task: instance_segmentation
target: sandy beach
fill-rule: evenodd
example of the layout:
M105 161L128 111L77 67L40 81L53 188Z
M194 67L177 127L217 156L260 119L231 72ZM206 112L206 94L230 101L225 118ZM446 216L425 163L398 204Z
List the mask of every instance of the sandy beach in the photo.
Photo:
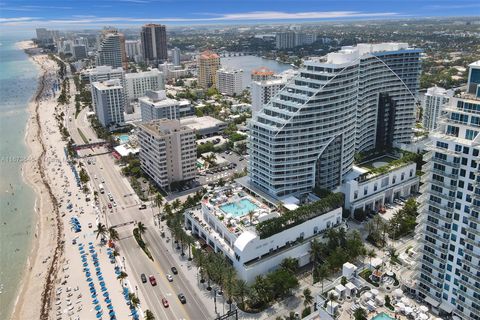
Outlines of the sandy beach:
M127 304L126 291L133 292L128 280L120 281L116 277L124 268L121 261L113 256L113 251L100 242L94 231L94 227L101 221L102 213L93 201L92 191L85 193L80 188L76 177L81 160L74 163L67 161L65 153L66 141L62 139L59 124L68 127L67 115L75 109L73 98L75 94L75 87L72 79L68 79L68 93L71 98L69 103L60 106L57 102L59 91L53 91L62 82L57 73L59 68L56 62L34 48L30 41L17 43L18 47L30 53L30 57L40 68L38 90L28 107L29 115L25 139L30 151L30 155L23 165L23 176L36 192L35 210L37 218L32 250L27 263L19 292L11 319L15 320L34 319L94 319L106 316L111 319L125 319L130 315L131 311Z
M56 200L48 183L45 174L47 164L45 159L46 145L44 140L45 130L42 125L49 117L54 118L55 99L46 99L44 90L46 83L56 77L56 73L58 68L54 62L48 59L47 55L35 55L30 57L40 68L37 92L28 106L29 116L25 138L30 154L22 169L23 178L29 183L36 193L35 209L36 215L36 226L32 249L25 268L20 289L11 319L31 319L48 317L49 296L51 296L52 284L56 276L59 260L62 254L61 241L62 226L58 216L58 211L55 206ZM35 47L31 41L24 41L17 44L20 49L29 49Z

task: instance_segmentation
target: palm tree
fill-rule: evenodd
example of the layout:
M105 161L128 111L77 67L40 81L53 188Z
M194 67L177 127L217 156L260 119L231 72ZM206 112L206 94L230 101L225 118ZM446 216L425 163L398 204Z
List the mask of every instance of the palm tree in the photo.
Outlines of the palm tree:
M136 295L135 294L135 293L130 292L128 295L128 299L130 302L131 307L135 309L137 308L140 302L140 301Z
M146 232L147 228L142 222L138 222L137 227L139 234L142 235Z
M310 258L313 263L312 268L313 266L313 270L315 270L317 266L317 264L322 257L323 249L324 248L322 243L319 242L317 238L315 238L311 241L310 248Z
M237 279L234 289L234 291L233 293L235 297L239 298L242 306L244 309L245 299L247 295L248 295L250 291L250 288L245 280Z
M128 277L128 274L122 271L117 277L118 281L119 279L123 287L123 280Z
M253 209L252 211L251 209L248 213L248 215L250 223L251 224L253 219L254 213Z
M313 297L309 288L307 288L303 290L304 306L306 307L311 304L313 303Z
M180 209L181 204L180 200L178 198L176 199L172 202L172 207L175 212L179 207Z
M119 239L119 234L117 230L113 227L111 227L108 229L109 239L112 241L118 241Z
M284 269L292 273L294 273L297 271L298 267L298 260L294 258L286 258L281 262L280 266Z
M165 212L168 215L166 216L170 216L172 213L172 208L170 204L168 203L166 203L163 208Z
M367 313L364 308L359 308L355 310L353 314L355 320L366 320L367 318Z
M159 208L159 212L160 214L160 209L163 204L163 198L161 194L159 193L157 193L154 199L154 200L155 205Z
M374 249L369 250L367 252L367 256L370 260L370 267L368 268L371 268L372 263L372 259L376 257L376 253Z
M328 264L324 264L319 268L318 269L317 274L318 278L322 285L322 295L324 291L324 283L322 282L328 278L329 272L329 268Z
M94 232L98 235L96 237L98 240L98 238L101 234L102 238L108 233L106 226L104 224L100 223L97 224L97 228Z
M147 320L155 320L154 314L148 309L145 312L145 314L144 319Z

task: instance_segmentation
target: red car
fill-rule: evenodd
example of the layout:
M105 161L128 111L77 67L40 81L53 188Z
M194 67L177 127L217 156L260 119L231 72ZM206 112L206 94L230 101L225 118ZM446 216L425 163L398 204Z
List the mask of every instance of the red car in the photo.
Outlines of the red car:
M152 286L156 286L157 284L155 277L152 275L150 275L149 278L149 280Z
M108 208L111 209L112 208L112 204L110 203L108 203Z
M162 303L165 308L169 307L169 304L166 298L162 298Z

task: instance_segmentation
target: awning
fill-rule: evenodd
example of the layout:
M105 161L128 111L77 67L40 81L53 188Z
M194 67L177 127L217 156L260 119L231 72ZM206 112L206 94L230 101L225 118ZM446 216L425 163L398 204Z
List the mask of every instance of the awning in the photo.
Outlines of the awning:
M440 302L428 296L423 300L427 303L433 307L437 308L440 304Z
M448 314L452 313L452 312L454 308L454 306L447 302L442 302L439 308L446 312Z

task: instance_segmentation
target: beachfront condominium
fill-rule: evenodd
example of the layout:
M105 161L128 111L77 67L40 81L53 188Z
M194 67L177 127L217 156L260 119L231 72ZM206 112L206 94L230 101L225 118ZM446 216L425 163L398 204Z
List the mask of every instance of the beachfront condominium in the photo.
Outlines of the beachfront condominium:
M282 32L276 33L275 37L276 43L276 49L287 49L295 47L295 32L291 31L287 32Z
M289 195L307 193L314 187L333 189L341 185L352 168L355 153L378 149L388 149L396 143L410 143L412 136L412 128L415 122L415 105L419 84L420 67L419 60L421 50L410 48L405 43L383 43L379 44L360 44L354 47L343 47L340 51L331 53L323 57L304 61L305 65L295 77L258 112L254 115L249 123L249 183L251 187L277 198L281 198Z
M267 80L275 78L274 77L274 72L266 67L261 67L251 71L251 80L254 81L263 81Z
M159 90L157 91L147 91L145 95L138 99L141 111L141 117L142 121L147 122L159 119L178 119L189 116L194 116L194 110L189 100L179 100L167 98L165 90Z
M167 54L167 45L166 26L159 24L147 24L142 27L141 32L141 44L143 57L145 62L153 65L158 66L158 64L166 61L168 57Z
M99 41L99 46L97 51L96 60L96 65L101 66L105 65L117 68L121 67L126 69L128 65L127 60L125 49L125 40L124 35L114 30L103 30L100 36Z
M252 114L256 113L266 104L284 87L288 80L284 78L274 78L269 80L257 81L252 81L250 85L251 95L251 102Z
M123 69L119 67L120 68L114 68L110 66L97 66L97 67L83 71L82 72L82 79L88 79L90 83L99 82L114 79L120 79L123 85L125 81L125 73Z
M129 73L125 74L126 89L126 93L128 98L128 102L130 103L145 95L148 90L152 90L156 91L165 89L164 77L162 71L161 73L157 68L145 72Z
M220 57L215 53L211 51L205 51L200 54L197 61L198 75L198 86L202 88L207 89L211 87L216 85L216 73L219 68L220 70Z
M241 94L243 90L243 69L222 69L224 68L217 70L216 75L216 87L219 92L226 95L231 96L235 96Z
M181 64L181 52L179 48L175 47L176 48L172 49L172 63L176 66L180 66Z
M424 128L429 131L432 131L437 128L438 121L442 111L444 105L449 102L449 100L453 95L453 90L447 90L443 88L435 86L435 87L428 88L424 98L422 106L423 108L423 118L422 120Z
M437 130L430 134L431 142L429 151L424 158L422 195L419 199L420 205L420 218L416 232L419 243L419 255L416 290L420 298L437 311L442 319L446 319L453 315L463 319L480 319L480 148L480 99L472 95L464 94L458 97L453 97L444 109L445 114L440 121Z
M181 124L179 120L171 120L163 119L139 124L138 134L140 149L140 160L142 170L162 188L168 189L173 182L189 180L195 178L196 168L196 147L194 130L186 126Z
M124 113L126 104L124 90L120 79L113 79L101 82L95 82L91 84L92 96L92 101L97 118L104 127L110 127L116 125L120 125L124 123Z

